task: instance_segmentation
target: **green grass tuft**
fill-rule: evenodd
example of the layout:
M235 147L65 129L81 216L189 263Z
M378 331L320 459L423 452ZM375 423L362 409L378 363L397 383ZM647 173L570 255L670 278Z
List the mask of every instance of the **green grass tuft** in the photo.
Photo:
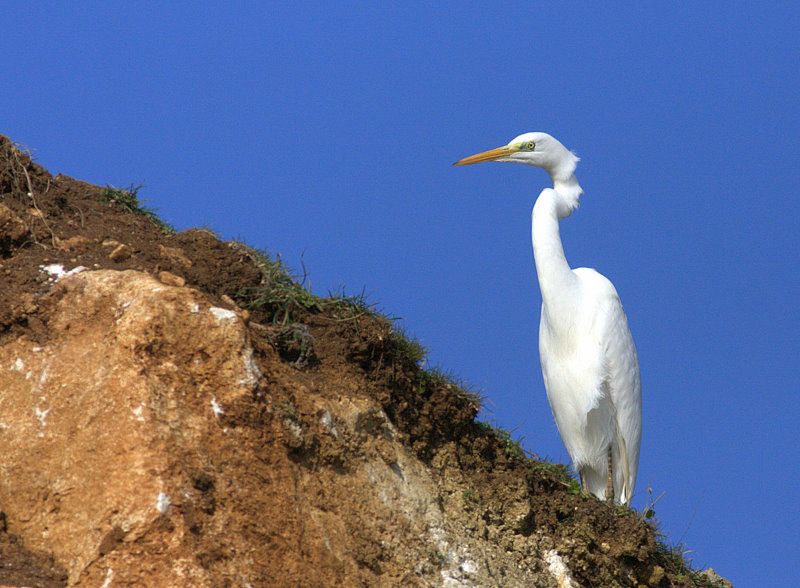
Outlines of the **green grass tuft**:
M354 295L346 294L343 288L338 291L329 292L328 296L322 304L323 308L333 320L346 321L354 320L363 316L368 316L373 317L378 315L374 304L368 302L366 294L363 290L359 293Z
M452 374L437 367L429 369L420 369L416 376L415 386L415 390L417 394L424 397L438 389L445 389L451 394L462 399L475 406L476 411L480 408L482 400L481 396L477 393L471 390L462 380L458 379Z
M292 274L279 258L274 260L265 252L243 245L242 246L261 272L262 278L259 286L245 289L237 293L237 297L248 309L264 311L274 324L286 325L295 321L298 314L303 311L318 312L325 312L328 318L337 321L354 320L362 316L375 314L373 306L367 302L365 294L347 295L343 291L330 293L328 297L321 297L314 294L306 286L306 275L301 277Z
M696 588L723 588L723 584L714 582L704 574L693 568L691 559L686 556L692 551L687 549L685 545L681 543L671 545L661 540L657 541L657 552L661 559L666 570L676 576L678 580L685 582ZM664 537L659 533L659 537Z
M549 473L553 476L566 487L569 493L578 496L582 494L582 490L579 482L571 475L569 467L563 464L550 462L537 457L537 460L532 467L536 471Z
M478 498L474 490L470 489L467 489L462 492L462 499L464 503L469 504L478 502Z
M464 381L451 372L438 367L434 367L426 371L427 377L433 385L443 387L450 389L456 389L464 391L468 391L468 387Z
M244 289L237 293L237 297L251 310L260 310L266 313L273 323L285 325L293 322L295 314L302 310L319 311L321 299L314 295L301 284L297 282L280 260L272 260L267 253L249 247L243 246L262 274L261 282L258 286Z
M176 233L176 230L157 215L154 210L144 206L139 200L138 193L142 185L131 185L128 189L123 189L110 186L106 186L103 192L103 198L108 202L112 202L128 211L132 213L143 215L159 228L163 234L168 235Z
M486 433L498 439L504 447L508 457L516 459L526 459L527 455L521 445L521 440L514 440L510 432L485 422L476 422L477 426Z
M407 359L412 363L419 366L424 362L427 352L420 342L414 338L409 336L401 330L394 328L391 333L390 348L394 357Z

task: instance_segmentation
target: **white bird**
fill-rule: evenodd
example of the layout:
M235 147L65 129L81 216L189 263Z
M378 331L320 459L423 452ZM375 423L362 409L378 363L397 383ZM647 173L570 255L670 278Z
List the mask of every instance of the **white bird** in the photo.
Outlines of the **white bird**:
M582 191L574 172L580 159L549 134L534 132L520 135L504 146L461 159L453 165L465 165L488 161L514 162L541 167L550 174L554 187L542 190L532 210L532 240L536 267L542 298L539 344L540 359L547 396L560 434L580 478L583 489L602 499L628 505L633 493L637 474L641 436L641 386L637 353L617 291L608 279L593 269L585 268L571 269L565 257L559 231L559 220L569 216L578 206Z

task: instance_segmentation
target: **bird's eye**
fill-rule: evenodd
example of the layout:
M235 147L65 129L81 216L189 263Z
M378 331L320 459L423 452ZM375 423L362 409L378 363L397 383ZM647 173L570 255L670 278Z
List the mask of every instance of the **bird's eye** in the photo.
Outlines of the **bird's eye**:
M530 141L525 144L525 148L530 151L533 151L535 148L535 142L531 141Z

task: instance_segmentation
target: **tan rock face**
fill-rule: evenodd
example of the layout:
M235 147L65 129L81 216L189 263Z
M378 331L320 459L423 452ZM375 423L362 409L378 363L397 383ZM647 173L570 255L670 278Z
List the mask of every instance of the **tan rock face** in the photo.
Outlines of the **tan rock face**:
M223 435L219 415L226 405L251 394L258 376L243 324L233 312L214 308L196 290L168 287L143 273L100 271L79 274L64 279L56 286L57 308L51 321L52 341L39 346L23 339L0 348L3 387L0 403L0 503L10 515L9 525L34 548L51 552L67 567L71 582L76 582L97 558L112 559L119 543L132 544L170 521L170 511L186 500L178 461L183 451L195 450L210 430ZM204 573L200 565L170 560L170 550L180 543L184 529L175 529L159 555L147 563L166 581L194 578L202 586Z
M171 287L142 272L102 270L66 276L55 284L47 302L49 341L37 343L22 338L0 347L0 369L3 376L0 416L0 503L9 515L9 528L34 550L52 554L68 572L70 585L111 587L117 585L183 586L390 585L433 586L492 585L490 570L524 585L550 585L550 574L537 563L523 565L501 545L474 540L462 504L466 485L455 479L442 504L441 482L410 450L378 404L362 394L362 383L349 377L312 379L276 356L260 358L269 371L262 376L255 364L241 312L212 306L204 295L189 288Z

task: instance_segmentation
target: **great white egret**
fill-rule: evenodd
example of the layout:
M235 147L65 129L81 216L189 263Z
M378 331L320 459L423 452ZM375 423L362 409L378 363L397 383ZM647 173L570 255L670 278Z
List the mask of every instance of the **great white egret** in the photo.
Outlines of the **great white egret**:
M571 269L566 259L559 233L559 220L569 216L578 206L582 190L575 175L578 158L553 137L540 131L520 135L506 145L459 160L453 165L466 165L489 161L513 162L541 167L550 174L554 187L542 190L532 210L532 238L535 262L542 298L539 344L541 364L547 396L561 437L579 474L583 489L602 499L625 504L630 502L634 489L638 466L641 436L641 382L636 350L619 297L612 283L594 269L584 268Z

